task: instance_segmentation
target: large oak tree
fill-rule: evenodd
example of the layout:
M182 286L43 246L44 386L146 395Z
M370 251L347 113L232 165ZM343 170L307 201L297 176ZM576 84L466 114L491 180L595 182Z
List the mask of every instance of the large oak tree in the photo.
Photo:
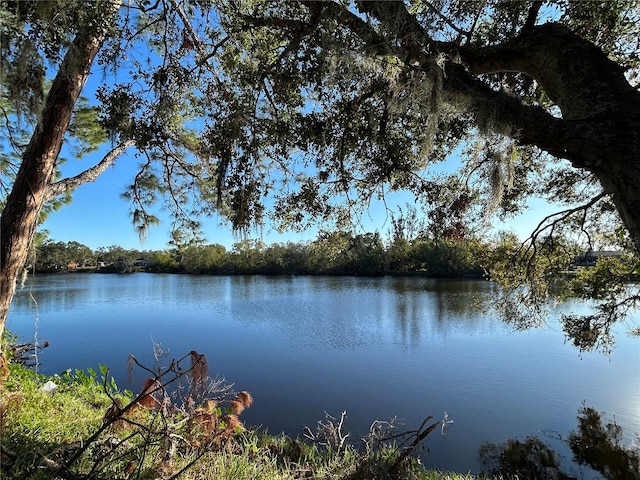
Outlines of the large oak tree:
M125 149L135 145L141 168L126 194L131 200L134 225L142 231L156 220L148 209L162 197L182 227L197 227L197 215L219 213L236 229L261 226L267 213L284 228L302 228L312 222L345 221L375 198L394 190L411 190L443 235L455 239L468 234L470 212L506 216L521 210L528 195L542 195L567 204L567 208L536 227L522 250L521 274L533 281L541 279L535 257L554 255L559 233L592 246L597 233L618 232L617 239L636 251L640 232L640 94L637 87L639 5L634 1L589 2L557 1L514 2L425 0L403 1L131 1L126 6L107 0L100 2L2 2L2 86L5 132L16 133L16 119L27 112L33 120L32 138L25 147L6 140L19 154L19 160L2 164L9 174L1 227L0 332L3 328L15 286L45 202L96 176ZM101 125L116 147L107 157L79 177L56 182L57 161L64 141L68 139L82 88L92 72L106 78L97 95ZM457 175L432 175L430 168L463 147L461 170ZM268 213L265 206L270 195L276 200ZM102 71L90 70L97 57ZM42 91L48 77L52 77L46 96Z

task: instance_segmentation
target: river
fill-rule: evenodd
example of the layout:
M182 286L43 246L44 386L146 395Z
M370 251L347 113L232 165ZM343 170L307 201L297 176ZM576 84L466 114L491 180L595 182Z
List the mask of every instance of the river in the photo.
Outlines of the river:
M128 383L125 364L130 353L151 367L155 343L177 358L194 349L206 355L211 375L224 377L238 390L250 390L256 402L243 416L246 424L260 426L272 433L300 434L304 425L314 428L317 421L347 410L346 429L354 440L365 434L373 420L393 418L405 429L416 428L427 415L454 420L443 437L438 429L428 440L423 463L436 468L475 473L479 471L478 448L481 443L538 435L569 460L571 455L554 437L574 429L579 408L591 406L622 426L627 444L640 434L640 342L626 334L628 326L616 326L617 342L611 355L593 352L580 354L566 339L554 317L561 311L583 312L585 304L563 303L551 315L545 328L517 332L491 315L477 312L477 299L495 298L496 286L486 281L390 277L378 278L330 277L200 276L135 273L130 275L62 274L30 277L15 296L6 327L23 340L49 341L51 345L39 355L39 371L50 375L71 368L108 366L120 387L136 390L144 375ZM574 474L588 478L591 474L571 465Z

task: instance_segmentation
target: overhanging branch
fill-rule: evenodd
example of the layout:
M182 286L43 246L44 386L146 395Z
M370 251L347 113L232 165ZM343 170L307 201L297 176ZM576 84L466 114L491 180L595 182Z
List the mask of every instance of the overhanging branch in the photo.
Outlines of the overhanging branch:
M61 180L50 185L46 196L48 200L74 189L78 186L85 183L94 182L108 167L112 165L119 156L130 147L134 145L134 141L130 140L117 146L105 155L103 159L99 163L75 176Z
M557 225L565 221L578 212L583 212L583 218L581 224L581 229L584 233L588 233L584 229L584 223L586 219L586 215L588 210L601 200L610 194L603 192L595 196L587 202L578 206L548 215L540 222L531 234L528 239L523 242L523 247L529 241L529 246L524 250L527 251L532 248L535 256L538 239L544 232L548 231L548 236L553 235Z

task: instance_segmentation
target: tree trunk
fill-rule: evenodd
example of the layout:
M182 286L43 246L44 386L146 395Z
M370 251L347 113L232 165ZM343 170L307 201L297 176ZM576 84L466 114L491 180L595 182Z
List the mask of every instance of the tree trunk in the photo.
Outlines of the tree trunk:
M613 202L630 236L631 241L638 253L640 253L640 120L635 119L635 126L627 126L624 130L620 129L617 136L618 142L611 150L610 155L604 158L603 164L597 168L591 169L599 180L605 192L611 194ZM598 137L595 137L593 144L598 142Z
M48 93L44 109L22 159L22 162L11 191L7 198L0 222L0 337L3 333L8 312L14 293L17 280L24 268L29 248L36 230L40 213L44 203L50 198L49 189L54 177L57 159L61 149L64 137L69 125L74 107L88 78L92 63L101 46L107 30L93 26L79 32L67 52ZM119 2L109 2L107 11L101 14L112 20L113 14L117 13ZM6 370L6 359L4 352L0 351L0 377Z

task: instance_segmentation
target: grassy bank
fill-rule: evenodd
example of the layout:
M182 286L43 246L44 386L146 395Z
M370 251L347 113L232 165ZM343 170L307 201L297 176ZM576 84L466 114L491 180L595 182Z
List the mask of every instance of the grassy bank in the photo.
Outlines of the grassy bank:
M69 372L61 376L43 377L20 365L12 364L10 374L3 386L0 408L2 457L0 462L2 478L31 479L67 478L128 479L174 478L195 479L329 479L440 479L463 480L473 477L457 474L428 471L413 457L400 460L398 450L382 443L358 450L352 446L335 442L318 432L317 442L280 436L270 436L243 426L239 420L242 409L250 405L246 392L234 393L219 387L215 404L211 399L189 406L189 399L179 408L164 400L160 409L157 404L157 392L135 396L131 392L120 391L107 374L106 369ZM47 382L55 382L55 393L46 392ZM340 440L342 431L332 438Z

